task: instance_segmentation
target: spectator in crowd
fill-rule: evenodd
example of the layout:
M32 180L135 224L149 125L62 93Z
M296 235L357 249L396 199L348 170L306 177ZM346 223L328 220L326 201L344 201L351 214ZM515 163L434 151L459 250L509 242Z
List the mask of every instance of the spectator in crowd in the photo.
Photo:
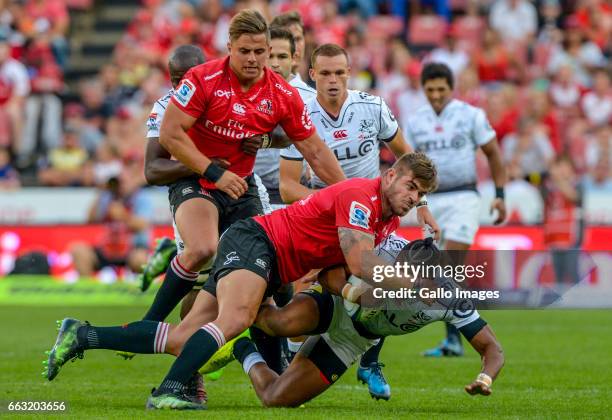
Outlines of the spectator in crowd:
M43 185L54 186L77 186L90 185L91 181L88 175L89 172L88 167L89 163L88 159L88 155L84 148L80 146L78 132L75 128L67 126L64 131L63 141L61 145L49 151L47 157L43 162L39 171L38 176L40 181Z
M18 149L22 131L22 124L25 114L25 104L26 98L30 91L30 84L28 74L24 65L20 62L11 57L11 48L8 42L8 36L3 30L0 34L0 146L11 146L15 152Z
M501 35L503 42L511 44L513 46L525 46L530 44L536 34L537 26L537 11L534 5L528 0L496 0L493 4L490 11L490 26Z
M549 93L552 103L564 118L574 118L579 116L580 112L580 101L582 96L586 89L576 81L572 67L569 63L559 67L553 77L549 89Z
M427 62L439 62L448 65L451 69L456 79L468 65L470 60L469 56L466 51L459 47L457 38L459 34L459 30L456 25L449 25L445 39L445 44L433 50L425 60Z
M589 123L594 126L605 125L612 124L612 91L610 81L610 71L606 68L598 68L593 73L593 81L592 90L584 95L581 101L581 107L584 114Z
M610 168L610 163L611 161L605 156L599 159L588 174L585 175L584 180L584 187L585 193L596 192L600 192L608 194L612 194L612 178Z
M552 53L548 65L548 70L550 74L556 73L559 68L564 65L570 65L572 68L577 81L582 85L587 87L591 87L591 78L589 72L593 68L604 65L605 59L599 46L586 38L583 28L578 23L574 17L569 17L566 22L566 29L564 33L562 44L557 46Z
M8 147L4 146L0 146L0 190L11 190L16 189L20 187L19 175L16 169L11 165L10 160L10 152Z
M525 113L530 117L541 127L545 134L549 139L556 153L560 153L563 148L560 135L559 119L555 110L551 107L548 95L545 90L532 88L528 93L525 104Z
M108 142L104 142L99 145L95 155L95 159L92 166L92 177L94 185L99 186L104 186L112 178L116 178L121 174L123 167L117 148Z
M601 125L595 129L592 136L588 136L586 140L587 144L586 145L585 156L587 168L589 171L601 162L612 162L612 127L609 125Z
M96 241L94 245L87 243L77 243L72 245L71 250L74 265L80 276L91 276L97 271L105 267L127 267L133 272L139 272L142 265L146 263L150 238L150 223L152 216L152 205L149 198L137 187L130 182L128 174L124 173L120 177L109 179L105 188L100 191L89 212L89 223L101 223L104 227L104 235Z
M554 271L557 283L572 285L576 284L580 281L579 268L579 249L583 239L583 225L582 214L583 188L573 166L572 162L568 155L559 155L552 163L548 173L542 185L542 192L544 200L544 242L551 250Z
M425 95L422 89L421 84L420 77L422 66L417 60L412 60L407 62L405 68L405 74L408 80L408 85L404 91L400 93L397 99L397 106L400 126L403 131L407 130L407 126L408 120L418 108L428 103Z
M487 29L484 34L482 48L475 53L474 60L478 70L479 79L484 83L489 83L505 81L510 79L511 72L517 65L515 59L502 42L498 32L492 29Z
M479 108L484 108L488 93L481 85L478 78L478 74L474 67L471 66L464 69L459 75L457 79L457 87L455 90L455 96L459 99Z
M24 10L24 18L27 22L22 22L22 27L26 27L26 34L31 37L37 34L44 34L45 38L48 38L56 61L63 69L66 65L69 51L66 35L68 30L69 22L69 16L65 1L61 0L26 0Z
M62 105L59 96L63 88L62 71L56 62L45 35L38 35L29 42L23 58L30 74L31 92L26 101L25 110L25 123L18 153L22 161L33 163L36 159L36 153L39 137L42 141L43 149L46 151L57 147L61 137L62 117Z
M514 164L518 164L522 172L523 176L532 176L538 179L540 175L546 172L555 154L549 139L546 135L544 130L532 118L524 117L519 122L518 132L506 136L502 143L502 149L504 157L506 161Z

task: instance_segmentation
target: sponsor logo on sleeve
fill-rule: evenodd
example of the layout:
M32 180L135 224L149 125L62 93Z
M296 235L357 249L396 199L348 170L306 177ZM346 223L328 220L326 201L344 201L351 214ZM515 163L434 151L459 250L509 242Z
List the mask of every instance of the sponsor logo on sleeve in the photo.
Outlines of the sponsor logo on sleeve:
M366 229L369 229L369 219L371 214L371 210L366 206L356 201L352 201L349 213L349 224L355 226Z
M282 92L289 96L292 96L292 91L291 91L287 89L279 83L276 83L275 86L278 89Z
M150 113L150 114L147 121L147 126L149 130L159 129L159 125L157 121L158 114L156 113Z
M196 90L196 88L189 80L185 79L181 83L174 93L174 97L183 107L187 106L189 102Z

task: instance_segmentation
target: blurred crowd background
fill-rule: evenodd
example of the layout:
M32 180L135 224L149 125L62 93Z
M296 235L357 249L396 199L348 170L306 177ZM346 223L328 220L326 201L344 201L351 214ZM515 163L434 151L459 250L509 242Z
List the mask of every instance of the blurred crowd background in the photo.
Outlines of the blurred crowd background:
M86 16L94 15L103 7L124 2L84 0L0 0L0 189L15 189L30 186L100 186L117 177L132 191L144 186L143 169L145 123L153 102L171 87L165 67L170 50L183 43L200 44L209 59L226 55L227 27L232 14L243 8L256 8L270 19L280 13L298 10L306 26L307 56L318 43L335 42L349 50L352 72L350 87L384 96L401 123L426 100L419 86L419 71L426 60L447 62L456 76L456 97L485 109L498 137L510 176L514 182L537 186L556 156L569 155L576 173L586 188L612 191L612 95L610 57L612 53L612 0L428 0L416 1L380 0L248 0L145 0L135 2L120 37L91 74L79 74L70 68L80 47L72 35ZM480 180L486 183L488 176L484 157L479 166ZM306 60L301 69L302 77L308 81ZM383 150L383 165L393 158Z

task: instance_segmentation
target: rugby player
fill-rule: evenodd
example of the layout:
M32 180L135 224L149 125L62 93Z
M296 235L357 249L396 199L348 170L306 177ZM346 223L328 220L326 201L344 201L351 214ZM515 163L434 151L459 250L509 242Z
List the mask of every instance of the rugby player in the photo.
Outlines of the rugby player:
M454 82L453 73L447 65L439 63L427 63L421 72L421 83L425 94L429 103L418 109L407 121L407 125L404 129L407 137L415 149L429 155L439 169L440 185L436 193L428 197L429 207L442 228L442 247L457 254L465 253L473 242L478 229L481 200L476 188L477 177L476 170L476 154L479 148L484 152L496 187L495 197L490 207L491 213L497 211L496 225L502 223L507 215L504 200L505 171L495 132L488 121L484 111L452 97ZM439 346L423 353L427 356L461 356L463 352L460 335L454 326L447 323L447 337Z
M304 83L300 78L291 73L296 55L296 45L292 34L286 29L276 26L271 26L270 30L271 42L271 50L269 62L269 67L296 88L303 101L305 102L316 95L315 91ZM257 155L253 172L260 177L269 195L270 207L274 209L285 207L279 192L279 168L280 150L276 148L260 149ZM266 345L262 348L266 361L269 363L276 359L276 363L271 363L270 367L280 374L286 365L285 359L290 359L293 342L283 339L282 341L272 338L259 338L257 342L261 343L265 340ZM273 297L276 304L280 307L284 306L290 301L293 294L292 286L288 284L280 288L275 292ZM273 140L281 144L290 145L284 130L278 126L272 133ZM252 329L250 334L258 334L257 330ZM279 355L284 353L284 357Z
M310 76L316 82L317 92L316 97L307 102L309 114L319 134L334 153L340 164L343 171L348 178L374 178L380 175L379 143L387 144L397 158L413 150L407 143L395 118L383 99L367 93L348 89L350 71L349 58L345 50L336 44L323 44L312 53ZM315 175L311 179L309 187L301 184L303 157L294 146L281 150L280 177L280 193L285 202L290 203L304 198L315 190L326 186L325 182ZM390 399L390 388L383 375L378 357L384 338L376 346L369 350L361 361L357 374L358 380L368 384L369 391L375 398ZM437 240L439 236L439 228L423 200L417 207L418 220L424 225L429 225ZM292 350L297 351L296 345L291 341Z
M297 280L311 269L346 264L354 275L367 279L372 278L374 267L385 262L373 253L374 247L399 226L399 218L415 206L422 196L436 187L436 169L423 153L405 154L379 178L347 180L319 191L293 205L270 214L236 222L222 236L211 274L186 318L176 327L163 322L139 321L116 327L96 327L71 318L63 320L55 345L49 355L47 377L51 381L67 361L82 355L85 350L99 348L145 353L166 353L179 355L158 389L153 392L146 405L151 408L200 409L204 407L185 396L185 385L196 370L207 362L220 347L252 325L262 300L282 284ZM413 279L391 277L380 283L381 287L394 288L410 287Z
M385 336L410 334L435 321L446 321L457 327L482 358L482 368L475 380L465 387L465 391L472 395L490 395L493 380L497 377L504 363L503 352L491 329L474 308L463 312L449 302L414 299L399 299L383 298L378 309L363 315L359 305L352 304L315 286L298 294L284 309L266 305L258 314L255 324L271 335L288 336L303 334L310 335L287 369L279 376L268 367L248 337L239 338L233 345L233 353L251 380L256 393L265 407L295 407L321 394L336 382L348 368L369 348ZM376 253L389 264L408 262L416 262L409 256L424 252L431 256L427 249L432 244L421 240L411 243L400 237L389 237L376 247ZM338 281L345 282L345 267L338 267L320 274L325 283ZM352 275L350 282L356 286L362 281ZM368 288L367 292L372 299L373 288ZM438 282L452 288L447 281ZM464 309L466 301L458 305ZM339 280L330 280L334 275Z
M193 287L200 270L215 254L219 236L233 222L263 213L257 186L252 175L254 154L245 153L242 147L243 140L252 136L266 134L279 124L306 155L312 169L333 184L345 178L332 154L315 132L298 93L280 77L265 67L269 54L269 33L267 25L260 13L252 10L243 10L232 18L229 29L228 57L211 61L194 67L187 72L168 104L161 124L159 143L174 157L193 172L200 175L197 183L187 178L187 185L173 186L171 202L182 202L176 211L175 219L186 219L185 229L180 232L185 243L198 244L173 258L167 270L165 279L149 312L167 315ZM224 160L230 165L227 169L213 162L213 158ZM188 195L199 196L204 199L183 201ZM194 217L198 220L197 224L187 225Z

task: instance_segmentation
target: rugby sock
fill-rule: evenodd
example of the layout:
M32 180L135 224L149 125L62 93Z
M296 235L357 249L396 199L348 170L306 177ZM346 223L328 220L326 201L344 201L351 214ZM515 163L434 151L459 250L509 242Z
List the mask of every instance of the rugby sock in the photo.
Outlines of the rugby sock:
M289 351L293 353L297 353L299 350L303 342L299 341L294 341L290 339L287 339L288 349Z
M379 356L384 342L384 338L381 338L377 344L366 351L363 355L360 362L360 366L365 368L369 367L373 363L377 363L379 360Z
M283 363L281 337L273 337L266 334L261 330L255 327L250 327L251 338L255 343L259 352L269 367L279 375L284 371L285 364Z
M448 322L445 322L447 335L447 340L452 343L457 343L461 344L461 340L460 338L459 331L455 326Z
M162 321L167 317L181 300L194 286L199 274L198 272L189 271L182 266L179 260L179 256L176 256L171 262L166 272L165 278L161 286L156 295L153 303L142 320Z
M243 369L247 375L253 366L258 363L266 363L260 353L257 352L257 349L252 341L246 337L243 337L235 342L233 350L234 355L243 367Z
M126 351L147 354L164 352L169 329L169 324L155 321L137 321L123 326L106 327L82 326L77 332L77 336L80 343L84 343L85 349L104 349Z
M180 354L171 367L170 370L160 386L160 389L169 389L173 390L180 389L187 383L194 373L210 359L218 349L224 345L226 341L223 332L212 322L205 325L192 335L185 344Z

